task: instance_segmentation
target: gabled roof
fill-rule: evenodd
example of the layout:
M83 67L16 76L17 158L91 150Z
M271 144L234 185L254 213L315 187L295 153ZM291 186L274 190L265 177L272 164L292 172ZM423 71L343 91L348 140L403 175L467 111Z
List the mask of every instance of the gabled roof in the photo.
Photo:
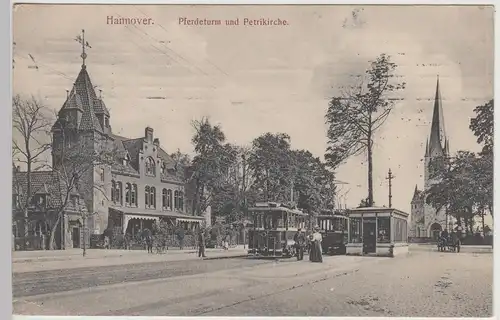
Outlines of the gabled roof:
M36 171L31 173L31 191L32 195L47 195L47 209L58 209L63 204L67 189L65 183L61 180L56 172L52 171ZM21 203L23 203L26 199L27 188L28 184L27 179L28 177L27 172L13 172L12 189L12 193L18 196ZM69 195L78 195L80 200L75 207L72 201L68 201L66 205L65 211L81 212L86 212L87 210L83 200L83 196L76 191L71 191Z
M113 140L116 148L120 157L115 165L113 165L113 169L120 172L131 174L139 174L139 151L142 150L144 142L144 138L134 138L132 139L117 135L111 134L110 136ZM161 179L165 181L176 182L180 183L184 182L185 176L183 167L175 168L175 160L162 148L158 146L158 156L162 161L165 167L164 171L161 175ZM124 159L127 154L130 158L130 163L126 166L123 165L121 160ZM159 167L157 172L161 172Z

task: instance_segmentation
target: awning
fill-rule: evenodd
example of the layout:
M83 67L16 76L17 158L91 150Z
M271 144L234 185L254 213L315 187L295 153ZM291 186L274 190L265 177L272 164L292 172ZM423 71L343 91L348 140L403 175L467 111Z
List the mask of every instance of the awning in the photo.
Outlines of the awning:
M183 222L200 222L202 221L198 219L184 218L176 218L176 221Z
M153 220L158 221L159 219L159 217L148 216L136 215L125 214L126 219L130 220L131 219L149 220Z

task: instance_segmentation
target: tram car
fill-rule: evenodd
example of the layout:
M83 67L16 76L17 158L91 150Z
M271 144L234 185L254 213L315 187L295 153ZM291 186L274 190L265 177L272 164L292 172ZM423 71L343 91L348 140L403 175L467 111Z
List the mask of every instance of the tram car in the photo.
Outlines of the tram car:
M322 250L324 254L346 254L346 245L348 241L349 219L348 215L346 211L322 211L317 217L317 225L320 229L320 233L322 234Z
M286 207L278 203L270 202L256 203L254 207L248 209L253 219L253 228L248 231L248 255L253 257L284 258L289 258L296 255L294 237L300 227L304 232L307 215L301 211Z

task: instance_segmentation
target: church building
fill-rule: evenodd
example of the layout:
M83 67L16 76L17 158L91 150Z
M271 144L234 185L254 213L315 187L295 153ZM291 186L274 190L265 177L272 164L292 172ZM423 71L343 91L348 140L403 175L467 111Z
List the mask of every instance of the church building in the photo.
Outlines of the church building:
M415 188L411 203L411 218L409 234L409 238L431 238L436 239L442 230L446 229L450 230L453 225L452 216L447 216L444 208L438 211L430 205L426 203L424 191L429 189L432 184L436 183L436 180L432 178L431 172L432 168L431 164L444 158L449 156L449 141L445 131L443 109L438 77L437 81L430 135L426 141L426 145L424 159L424 189L419 191L417 184Z

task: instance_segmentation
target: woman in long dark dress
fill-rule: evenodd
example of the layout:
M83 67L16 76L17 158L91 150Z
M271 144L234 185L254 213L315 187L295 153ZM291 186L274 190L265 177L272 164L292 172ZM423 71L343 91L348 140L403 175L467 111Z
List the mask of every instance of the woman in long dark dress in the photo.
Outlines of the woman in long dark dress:
M321 233L319 231L319 227L315 227L314 229L314 233L310 236L311 243L311 248L309 257L311 262L317 262L321 263L323 262L322 253L322 246L321 248L322 237Z

